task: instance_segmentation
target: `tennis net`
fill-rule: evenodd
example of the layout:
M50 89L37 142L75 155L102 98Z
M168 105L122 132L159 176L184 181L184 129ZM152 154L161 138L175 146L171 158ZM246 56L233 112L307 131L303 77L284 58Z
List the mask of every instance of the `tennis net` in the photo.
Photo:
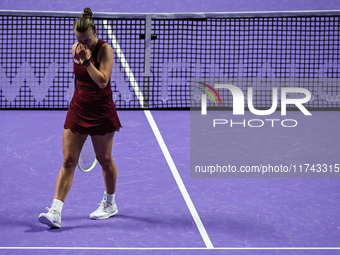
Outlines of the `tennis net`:
M221 13L181 14L120 14L100 13L94 16L98 32L98 37L110 43L114 49L115 55L111 83L115 104L118 109L186 109L200 105L199 100L193 100L191 88L193 83L233 83L246 93L249 85L255 89L253 103L255 107L264 108L272 106L272 87L302 87L311 91L312 99L305 106L310 109L335 109L340 107L340 89L339 85L340 67L339 12L306 12L302 13L286 12L284 13ZM63 109L68 108L74 89L73 62L71 52L72 44L76 41L73 32L73 24L81 13L0 11L0 109ZM232 96L226 92L221 94L228 108L232 106Z

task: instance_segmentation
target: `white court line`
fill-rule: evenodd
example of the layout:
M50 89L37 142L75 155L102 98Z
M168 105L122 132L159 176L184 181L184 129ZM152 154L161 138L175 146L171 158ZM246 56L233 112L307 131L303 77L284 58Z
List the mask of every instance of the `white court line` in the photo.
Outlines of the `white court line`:
M199 247L0 247L0 250L340 250L340 247L215 247L211 248Z
M209 237L200 218L190 197L182 180L181 176L180 176L168 149L158 128L150 111L144 111L145 114L154 133L168 164L177 184L184 199L194 220L201 235L207 248L214 248Z
M114 47L119 58L125 71L136 94L142 107L143 107L144 103L144 99L142 94L137 83L131 70L128 64L117 40L112 30L110 25L108 25L107 20L103 20L103 24L105 29L106 29Z
M162 137L151 113L149 110L143 110L156 138L168 164L177 184L184 199L194 220L199 231L207 248L214 248L211 241L198 214L194 205L179 174L177 169ZM142 107L143 107L143 97L139 89L139 87L121 49L115 37L110 25L108 25L107 20L103 20L104 27L108 32L108 34L117 53L122 63L126 73L129 78Z

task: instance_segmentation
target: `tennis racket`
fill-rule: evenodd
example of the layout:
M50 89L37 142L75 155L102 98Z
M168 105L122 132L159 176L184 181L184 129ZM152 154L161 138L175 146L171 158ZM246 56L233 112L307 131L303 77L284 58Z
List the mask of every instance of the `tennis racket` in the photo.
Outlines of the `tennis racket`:
M85 172L89 172L90 171L94 168L97 163L97 161L93 146L90 136L88 136L85 142L81 151L80 156L78 162L78 167L81 171Z

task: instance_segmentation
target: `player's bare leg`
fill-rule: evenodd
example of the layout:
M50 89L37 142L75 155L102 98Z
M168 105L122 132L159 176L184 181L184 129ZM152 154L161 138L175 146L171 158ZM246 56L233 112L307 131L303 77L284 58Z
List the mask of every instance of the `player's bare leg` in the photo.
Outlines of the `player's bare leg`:
M117 177L117 169L113 160L112 155L112 149L114 133L110 133L103 136L92 136L92 140L97 159L100 164L101 165L105 188L104 198L100 205L98 209L89 216L93 219L106 219L114 215L118 212L117 207L115 201L115 197Z
M39 221L51 227L60 228L61 222L61 213L65 199L72 185L74 173L76 168L80 153L82 147L86 139L87 135L81 135L78 133L74 133L68 129L64 129L63 134L63 152L64 156L63 163L58 175L56 183L55 195L52 203L51 208L47 208L49 213L43 213L39 215Z
M83 145L88 135L82 135L78 133L74 133L69 129L64 129L63 136L63 153L64 157L62 166L60 170L57 178L55 194L54 198L64 202L69 191L72 185L74 173L78 162L80 153Z

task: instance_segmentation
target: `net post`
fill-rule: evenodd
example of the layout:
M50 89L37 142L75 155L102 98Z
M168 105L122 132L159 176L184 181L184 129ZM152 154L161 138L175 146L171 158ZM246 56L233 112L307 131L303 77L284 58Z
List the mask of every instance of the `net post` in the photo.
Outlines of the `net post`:
M145 46L144 67L144 82L143 86L144 98L144 103L143 107L145 108L149 108L149 96L150 76L150 69L151 49L151 39L152 41L151 35L152 15L147 14L145 18Z

